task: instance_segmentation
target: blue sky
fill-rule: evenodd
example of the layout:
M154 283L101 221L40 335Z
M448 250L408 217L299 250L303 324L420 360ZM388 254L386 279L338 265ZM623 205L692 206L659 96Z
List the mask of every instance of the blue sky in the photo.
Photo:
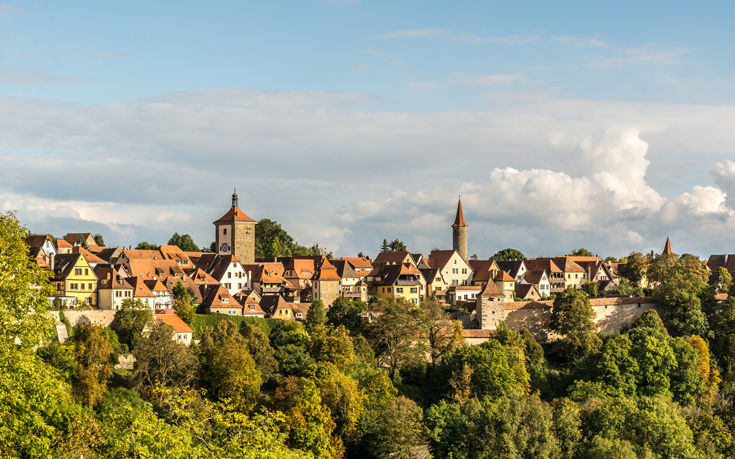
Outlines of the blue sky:
M237 185L253 217L277 219L304 244L317 241L338 253L373 252L382 238L401 237L417 252L447 246L452 209L462 191L471 226L470 251L484 257L509 244L536 255L560 253L584 244L601 253L618 254L658 247L668 233L687 250L703 255L735 245L727 228L735 219L729 191L735 192L735 133L735 83L732 57L734 4L730 2L501 2L354 1L244 2L0 2L0 158L7 166L0 173L0 209L15 209L34 232L102 231L111 243L134 244L143 238L163 243L172 232L190 232L201 245L209 245L212 221L225 211L231 187Z

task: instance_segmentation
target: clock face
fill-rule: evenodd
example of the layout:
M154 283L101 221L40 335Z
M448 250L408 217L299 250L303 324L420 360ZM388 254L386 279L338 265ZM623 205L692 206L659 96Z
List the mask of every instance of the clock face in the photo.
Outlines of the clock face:
M227 242L223 242L220 246L220 252L228 252L230 251L230 247L228 243Z

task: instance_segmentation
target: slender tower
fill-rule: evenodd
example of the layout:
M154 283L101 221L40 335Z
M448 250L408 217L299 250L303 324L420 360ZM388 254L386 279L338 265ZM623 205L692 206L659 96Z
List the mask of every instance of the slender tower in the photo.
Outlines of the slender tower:
M667 237L664 249L662 253L663 254L665 255L674 253L671 245L670 239L667 235Z
M459 253L467 261L467 234L468 226L465 221L463 214L461 199L459 198L455 220L452 226L453 240L453 249Z

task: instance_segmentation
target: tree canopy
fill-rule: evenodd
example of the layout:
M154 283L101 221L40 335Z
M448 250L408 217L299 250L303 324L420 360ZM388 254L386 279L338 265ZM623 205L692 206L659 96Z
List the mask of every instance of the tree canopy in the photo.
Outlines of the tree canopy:
M497 261L504 261L525 260L526 256L519 250L511 248L506 248L496 252L491 258Z
M192 238L189 234L184 234L174 233L168 241L168 245L174 245L179 247L184 251L195 252L199 252L200 248L195 244Z

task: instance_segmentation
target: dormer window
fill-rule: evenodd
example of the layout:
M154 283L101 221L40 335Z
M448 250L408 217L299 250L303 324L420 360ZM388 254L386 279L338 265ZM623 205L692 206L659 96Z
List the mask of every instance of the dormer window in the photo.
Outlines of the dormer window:
M222 303L227 303L229 302L229 298L225 297L222 297L220 298Z

